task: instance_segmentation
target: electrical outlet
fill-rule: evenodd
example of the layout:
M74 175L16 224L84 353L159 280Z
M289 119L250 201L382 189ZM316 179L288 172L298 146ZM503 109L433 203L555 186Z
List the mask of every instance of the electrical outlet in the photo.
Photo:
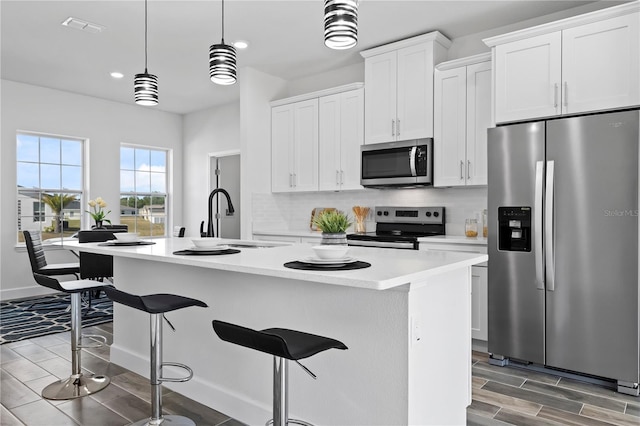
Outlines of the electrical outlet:
M422 328L420 315L418 314L417 314L411 317L411 339L412 343L416 343L420 341L421 339Z

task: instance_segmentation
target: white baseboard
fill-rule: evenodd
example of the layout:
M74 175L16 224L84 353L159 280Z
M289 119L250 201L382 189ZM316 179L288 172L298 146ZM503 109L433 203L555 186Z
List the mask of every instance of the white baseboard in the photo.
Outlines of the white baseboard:
M28 287L24 287L12 289L0 289L0 300L5 301L17 299L34 297L52 294L57 293L51 289L41 286L36 284L36 285Z
M166 387L204 405L214 409L237 420L246 424L265 424L268 419L272 418L272 408L271 404L266 405L256 401L248 399L244 396L229 391L194 375L193 379L184 383L162 383ZM149 377L150 369L148 354L142 355L125 350L114 343L110 349L110 361L145 377ZM173 377L179 377L184 375L184 370L165 366L166 376Z
M472 350L480 352L487 353L488 351L488 342L482 340L472 339Z

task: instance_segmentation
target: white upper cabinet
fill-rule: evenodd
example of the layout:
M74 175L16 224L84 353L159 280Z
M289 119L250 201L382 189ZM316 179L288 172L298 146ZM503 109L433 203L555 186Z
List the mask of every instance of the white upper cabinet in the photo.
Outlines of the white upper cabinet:
M495 72L495 119L498 123L635 106L640 104L640 3L634 2L484 40L493 49Z
M433 137L433 74L434 66L446 58L446 52L451 42L437 31L361 52L365 60L365 143L369 144L411 139Z
M360 182L360 147L363 143L364 137L364 89L358 89L342 93L326 96L319 98L319 190L339 190L362 189Z
M318 99L312 99L272 108L272 192L314 191L318 189Z
M360 182L360 147L363 143L364 125L363 83L355 83L271 102L272 110L271 139L271 158L272 192L300 192L304 191L361 189Z
M448 186L487 185L487 128L491 126L491 70L490 55L484 54L440 64L436 69L434 82L434 187Z
M561 33L552 33L514 42L496 46L495 50L496 82L495 94L496 98L496 122L511 121L535 117L553 116L560 113L561 51Z

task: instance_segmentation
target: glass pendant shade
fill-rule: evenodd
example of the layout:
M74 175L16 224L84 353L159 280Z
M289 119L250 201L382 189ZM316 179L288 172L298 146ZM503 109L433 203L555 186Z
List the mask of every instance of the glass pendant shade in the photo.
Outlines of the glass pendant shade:
M225 44L223 39L220 44L211 45L209 51L209 73L211 81L217 84L224 85L230 85L235 83L237 79L236 49L233 46Z
M145 72L140 74L136 74L134 80L134 98L136 104L146 106L154 106L158 104L158 80L157 76L148 73L145 68Z
M357 44L357 24L358 0L325 0L324 5L324 34L325 44L328 48L339 50L351 48Z

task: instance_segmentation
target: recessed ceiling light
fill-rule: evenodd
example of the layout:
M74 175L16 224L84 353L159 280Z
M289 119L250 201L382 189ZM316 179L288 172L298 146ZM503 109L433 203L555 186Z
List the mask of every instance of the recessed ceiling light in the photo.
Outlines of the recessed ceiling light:
M61 23L61 25L73 28L91 33L99 33L103 31L106 27L102 25L93 23L76 18L72 17L69 17Z
M124 77L124 75L122 73L118 72L112 72L110 73L111 77L112 77L116 79L120 79Z
M248 42L243 40L240 40L233 42L233 46L238 49L246 49L248 46Z

